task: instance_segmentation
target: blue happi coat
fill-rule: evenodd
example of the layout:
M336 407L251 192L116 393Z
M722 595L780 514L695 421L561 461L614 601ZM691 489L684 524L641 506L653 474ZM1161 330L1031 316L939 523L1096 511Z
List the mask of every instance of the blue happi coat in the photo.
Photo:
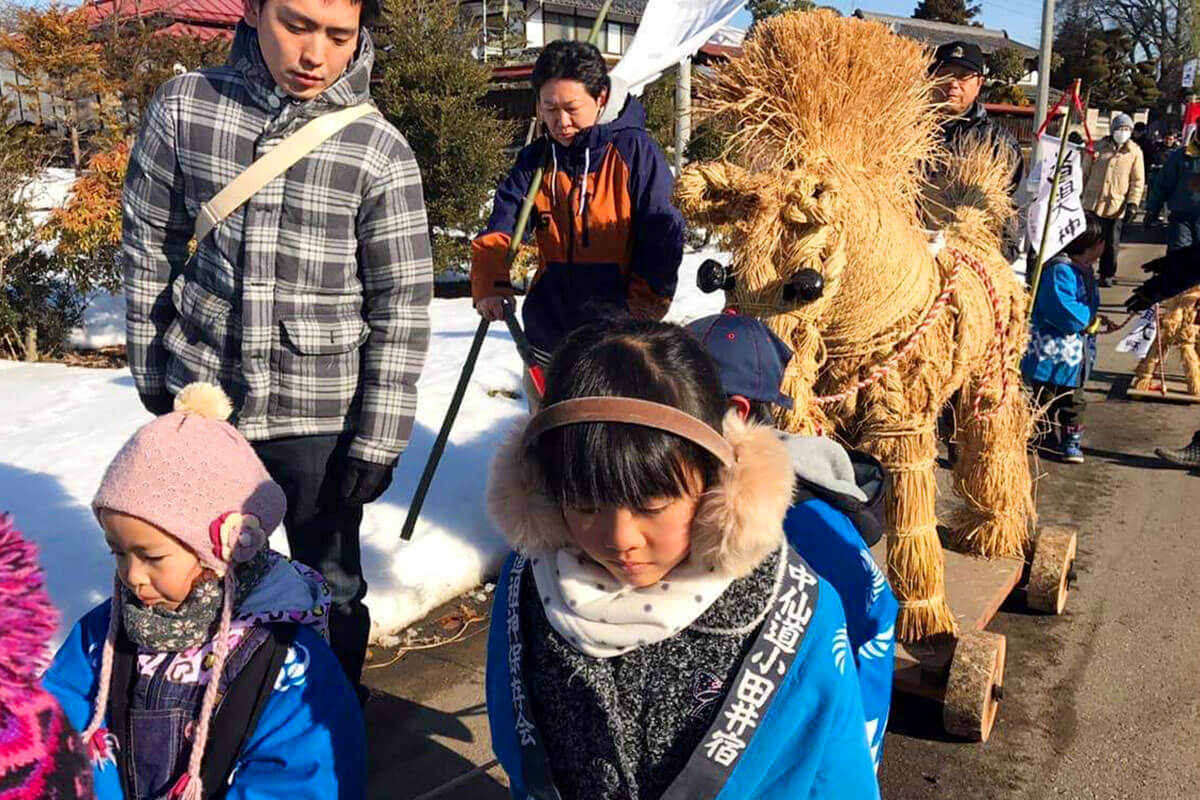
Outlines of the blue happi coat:
M244 739L223 797L227 800L359 800L365 795L365 732L356 694L321 632L328 605L309 578L317 573L281 559L238 608L232 635L236 641L224 677L233 679L239 645L252 641L264 622L297 621L298 626L254 730ZM74 727L82 731L89 722L97 690L101 656L112 610L108 600L80 619L63 643L42 682L58 701ZM129 746L141 748L129 755L145 788L152 772L168 763L184 769L172 743L180 742L192 717L191 709L132 709ZM138 653L137 670L149 684L157 704L170 695L186 696L189 685L208 680L203 656L211 650L211 643L174 654ZM108 762L93 769L97 800L127 800L122 785L121 767ZM179 776L163 772L168 787ZM124 754L116 753L118 763L127 763ZM136 786L133 776L125 775L126 782ZM114 721L106 718L106 726L112 731ZM241 736L241 730L223 734Z
M781 615L806 621L803 637L780 676L775 675L782 652L759 634L731 687L724 692L714 724L664 797L700 800L873 800L879 793L864 728L860 690L841 603L832 587L817 575L789 548L788 574L799 591L789 591L787 580L761 630L778 630ZM530 711L523 667L519 604L520 573L526 565L523 556L508 559L498 583L489 636L486 687L493 750L508 774L514 800L554 800L558 794L548 774L537 722ZM762 716L750 726L734 707L751 697ZM746 691L749 686L760 687L763 677L769 678L772 692L764 703L761 692Z
M1021 363L1022 374L1027 381L1071 388L1082 387L1094 362L1096 353L1095 336L1086 332L1096 318L1099 305L1099 295L1095 277L1090 267L1073 263L1067 255L1059 254L1044 265L1032 315L1030 342Z
M783 524L790 544L817 573L831 584L841 600L847 623L847 632L857 668L868 739L877 770L881 762L885 732L889 716L895 652L894 629L899 606L882 570L877 565L864 538L845 512L866 505L881 506L887 483L886 475L875 461L872 469L856 469L845 450L829 439L788 435L784 437L797 475L799 501L791 507Z

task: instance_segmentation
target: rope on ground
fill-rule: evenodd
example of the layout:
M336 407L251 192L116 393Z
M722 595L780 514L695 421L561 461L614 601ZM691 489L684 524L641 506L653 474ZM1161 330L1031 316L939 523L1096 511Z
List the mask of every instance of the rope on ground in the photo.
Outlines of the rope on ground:
M448 645L461 640L470 626L475 622L487 622L488 616L472 614L464 617L462 627L452 636L446 639L423 645L416 645L399 648L395 656L386 663L366 666L365 669L381 669L395 664L410 652L434 649Z

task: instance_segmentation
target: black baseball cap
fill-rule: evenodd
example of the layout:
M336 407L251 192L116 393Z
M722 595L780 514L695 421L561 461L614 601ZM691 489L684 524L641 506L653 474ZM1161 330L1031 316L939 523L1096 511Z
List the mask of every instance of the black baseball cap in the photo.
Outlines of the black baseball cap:
M984 55L980 47L974 44L960 41L952 41L935 49L934 60L931 71L945 66L952 65L960 66L985 75L987 70Z

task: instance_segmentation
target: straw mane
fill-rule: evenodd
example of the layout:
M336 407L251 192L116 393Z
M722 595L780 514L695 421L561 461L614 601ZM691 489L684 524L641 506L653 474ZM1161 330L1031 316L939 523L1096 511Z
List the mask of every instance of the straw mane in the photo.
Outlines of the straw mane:
M945 229L948 241L968 248L975 254L982 256L999 252L1004 228L1016 213L1010 195L1010 184L1016 167L1010 149L1001 146L988 134L972 134L960 138L932 171L923 199L922 210L928 226Z
M917 42L894 35L878 23L841 17L829 10L798 14L783 14L758 22L744 44L744 55L716 67L711 78L702 82L697 95L697 114L700 119L718 115L736 122L731 145L746 165L774 165L784 171L834 160L842 169L868 179L900 206L916 200L922 187L922 164L937 156L938 146L936 118L929 112L932 81L928 75L929 56Z

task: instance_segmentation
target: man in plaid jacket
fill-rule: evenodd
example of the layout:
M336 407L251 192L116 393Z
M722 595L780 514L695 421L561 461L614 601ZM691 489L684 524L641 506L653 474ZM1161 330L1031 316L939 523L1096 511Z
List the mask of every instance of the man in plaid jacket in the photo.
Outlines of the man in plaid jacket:
M353 682L360 678L369 629L358 539L364 505L384 493L412 429L418 380L428 348L432 263L419 169L404 138L376 111L345 127L259 191L190 250L194 220L201 206L247 167L315 116L368 101L374 50L361 20L379 0L248 0L245 21L238 26L228 65L186 74L164 83L149 106L130 163L123 196L123 250L129 360L138 391L151 414L170 411L173 395L192 380L220 383L235 402L235 421L289 497L285 525L292 556L322 572L332 591L331 644Z

